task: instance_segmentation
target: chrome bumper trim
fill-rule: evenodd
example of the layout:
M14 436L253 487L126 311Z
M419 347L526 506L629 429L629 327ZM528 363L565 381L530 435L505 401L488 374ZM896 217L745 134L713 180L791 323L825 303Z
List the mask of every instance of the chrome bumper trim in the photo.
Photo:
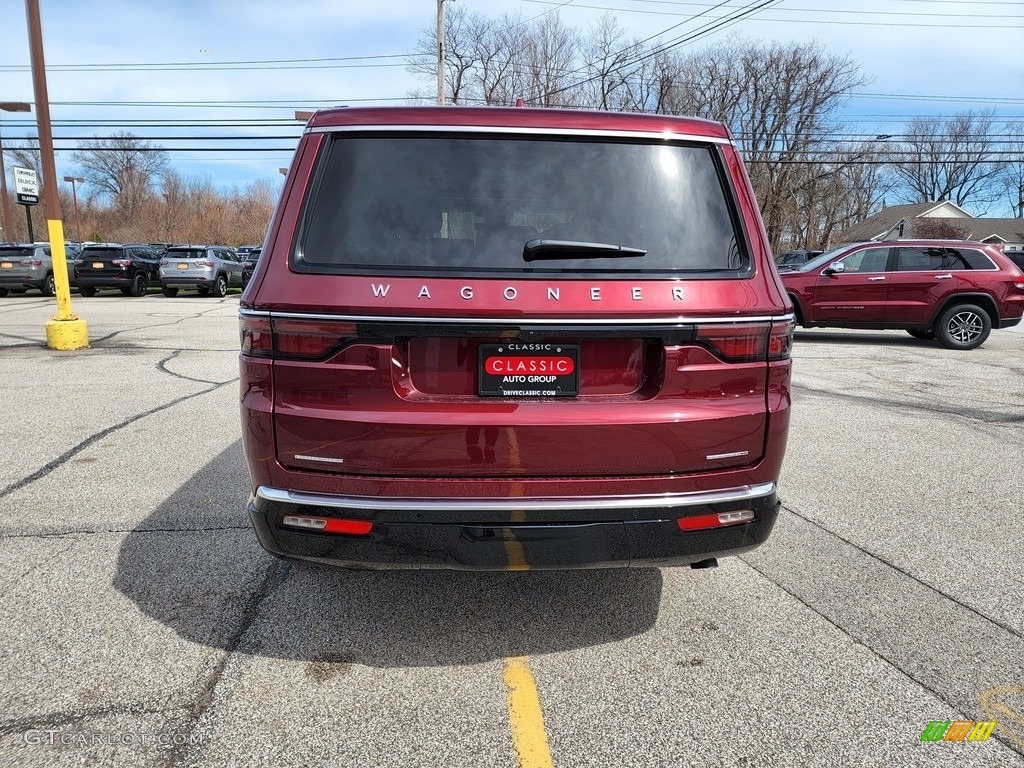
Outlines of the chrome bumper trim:
M256 496L269 501L302 505L372 511L400 510L425 512L451 510L488 511L541 510L634 509L675 508L751 500L766 497L775 492L775 482L713 491L631 496L594 496L563 498L540 497L490 498L390 498L299 493L261 486L256 491Z

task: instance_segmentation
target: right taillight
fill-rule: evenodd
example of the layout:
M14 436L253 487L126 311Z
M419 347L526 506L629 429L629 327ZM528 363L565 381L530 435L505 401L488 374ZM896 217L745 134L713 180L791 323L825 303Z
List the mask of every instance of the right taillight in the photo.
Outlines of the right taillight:
M768 361L789 359L791 354L795 324L794 320L779 322L773 322L768 341L767 357Z
M791 320L770 323L766 322L726 324L703 324L697 326L695 341L727 362L759 362L786 359L790 357L794 324Z
M753 362L764 361L769 328L769 323L738 323L736 324L704 324L697 327L695 341L711 351L717 356L728 362Z
M243 355L281 359L315 360L326 358L357 337L357 327L354 323L328 320L276 319L243 316L240 320L241 350Z

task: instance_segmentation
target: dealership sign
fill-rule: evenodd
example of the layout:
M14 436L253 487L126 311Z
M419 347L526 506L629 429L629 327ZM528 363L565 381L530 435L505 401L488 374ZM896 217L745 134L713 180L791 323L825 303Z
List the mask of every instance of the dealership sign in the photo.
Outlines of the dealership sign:
M33 205L39 203L39 191L37 174L34 170L25 168L14 167L13 170L17 202L26 205Z

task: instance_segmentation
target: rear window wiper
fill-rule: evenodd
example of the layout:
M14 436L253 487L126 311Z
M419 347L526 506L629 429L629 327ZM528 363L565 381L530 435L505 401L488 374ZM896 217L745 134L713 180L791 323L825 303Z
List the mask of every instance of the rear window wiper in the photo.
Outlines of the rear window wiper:
M627 247L612 244L580 241L535 239L525 243L523 253L523 260L529 262L537 260L572 258L576 259L641 257L646 255L646 250Z

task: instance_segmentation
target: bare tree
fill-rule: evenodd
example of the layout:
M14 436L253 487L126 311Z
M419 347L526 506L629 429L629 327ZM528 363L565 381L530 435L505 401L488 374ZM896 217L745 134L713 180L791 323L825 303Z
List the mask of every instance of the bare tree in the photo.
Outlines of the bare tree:
M992 155L993 148L991 133L995 112L991 109L977 113L970 111L958 113L948 120L938 117L922 117L910 121L905 128L904 139L893 163L896 172L904 183L907 202L950 201L961 207L968 204L984 207L993 203L999 193L994 183L1003 167Z
M100 192L109 196L117 207L130 214L136 212L143 202L153 194L154 185L169 168L169 155L163 148L135 136L129 131L119 131L108 137L97 138L80 142L77 150L71 157L80 167L80 174Z
M536 20L530 27L526 37L523 61L526 81L525 101L532 106L551 107L578 105L582 99L580 81L581 69L580 65L581 37L578 31L565 25L557 12Z
M1024 219L1024 125L1009 123L1006 126L1006 149L1009 153L1009 159L1005 162L999 175L999 185L1005 194L1010 207L1014 210L1016 217Z
M958 223L957 219L941 218L919 218L914 221L915 234L919 237L927 239L946 239L961 240L966 239L969 233L969 225Z
M582 49L585 62L582 92L585 105L605 110L619 110L636 108L628 84L639 64L638 60L641 47L638 41L625 42L625 31L618 23L613 13L604 13L592 28L590 37L583 43Z
M679 79L669 90L670 111L698 115L728 123L743 148L773 250L778 249L784 241L809 237L808 221L803 221L817 209L830 207L806 198L810 192L823 193L827 187L813 183L823 160L835 173L835 158L825 137L841 129L836 114L852 92L867 82L852 59L827 54L820 45L811 43L773 43L769 45L732 38L723 43L689 55L680 62Z
M455 105L463 103L471 73L478 63L477 38L488 36L492 22L479 13L469 13L464 6L449 5L445 18L445 85L447 102ZM438 52L436 30L430 28L422 31L413 53L409 59L408 67L413 72L436 79Z

